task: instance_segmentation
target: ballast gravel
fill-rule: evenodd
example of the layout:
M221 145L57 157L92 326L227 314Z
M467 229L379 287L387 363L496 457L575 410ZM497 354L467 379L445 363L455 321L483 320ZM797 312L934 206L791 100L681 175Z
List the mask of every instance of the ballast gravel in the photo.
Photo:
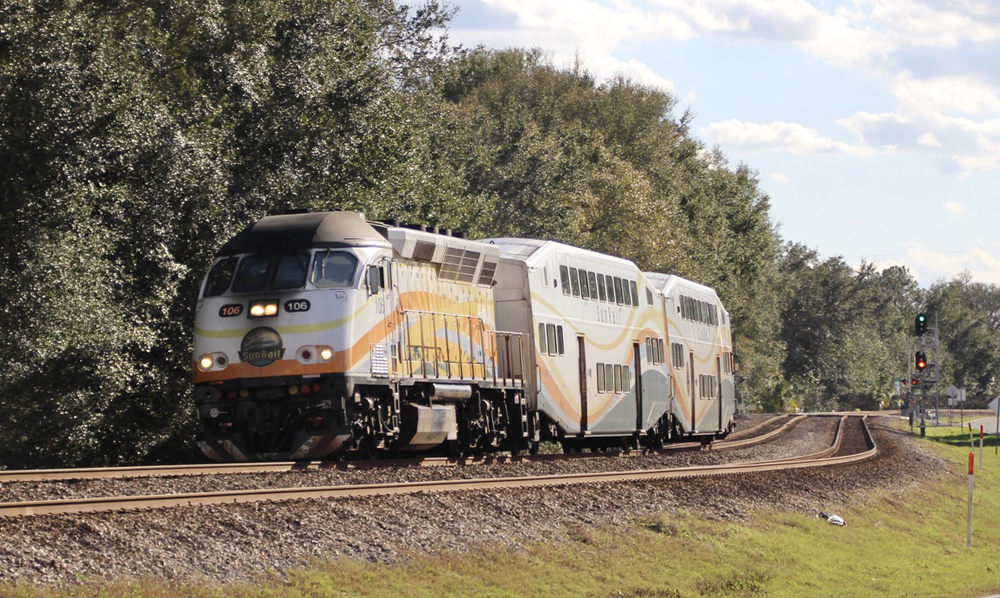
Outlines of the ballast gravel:
M179 508L139 512L49 516L21 519L0 519L0 582L58 583L108 579L149 578L176 580L249 581L266 572L281 574L308 563L345 557L367 561L392 562L423 551L463 550L498 543L515 548L527 542L560 540L579 527L621 527L641 518L682 509L719 520L742 520L754 509L772 507L806 512L835 511L862 499L873 489L899 490L947 471L945 462L921 449L885 418L868 419L880 451L876 457L861 463L815 469L656 481L373 497L360 499L316 500ZM831 445L837 418L808 418L770 442L742 449L676 453L652 457L578 459L564 462L494 464L451 468L402 468L93 481L73 483L0 483L0 503L62 497L203 492L224 489L358 484L455 478L476 478L680 467L728 462L757 461L813 453ZM744 419L744 429L757 422Z

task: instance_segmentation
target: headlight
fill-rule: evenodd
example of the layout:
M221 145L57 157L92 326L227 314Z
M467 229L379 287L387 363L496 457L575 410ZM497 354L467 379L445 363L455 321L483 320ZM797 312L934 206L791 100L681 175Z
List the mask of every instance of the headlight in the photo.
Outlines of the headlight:
M202 371L211 371L224 369L228 364L228 358L225 353L217 352L215 353L204 354L198 358L197 364L199 369Z
M278 305L277 300L266 300L262 301L255 301L250 303L249 312L249 317L253 318L275 316L278 312Z
M327 346L304 346L299 348L297 354L297 358L300 363L307 364L324 363L328 362L333 358L335 353L331 347Z

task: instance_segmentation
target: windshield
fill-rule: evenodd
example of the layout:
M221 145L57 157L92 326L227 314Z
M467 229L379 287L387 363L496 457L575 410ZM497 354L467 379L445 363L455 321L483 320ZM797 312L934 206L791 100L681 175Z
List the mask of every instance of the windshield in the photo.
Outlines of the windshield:
M238 259L234 257L219 260L211 269L207 277L204 293L204 297L211 297L221 295L227 291L232 280Z
M353 282L358 261L352 254L344 252L321 251L316 253L312 271L312 282L318 287L350 286Z
M272 286L275 289L287 289L298 288L304 286L308 270L309 258L309 254L303 253L297 254L285 255L278 258L277 268Z
M258 291L265 288L270 261L269 256L251 255L243 258L240 263L232 287L232 292L239 293Z
M212 268L206 278L204 297L218 296L230 291L234 293L248 293L272 289L279 290L302 288L306 283L309 267L310 253L301 252L274 256L268 255L246 255L241 258L230 257L219 260Z

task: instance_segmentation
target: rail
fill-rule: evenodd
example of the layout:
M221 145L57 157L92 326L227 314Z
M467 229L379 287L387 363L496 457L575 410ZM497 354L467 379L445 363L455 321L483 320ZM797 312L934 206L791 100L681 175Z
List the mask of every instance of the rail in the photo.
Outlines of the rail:
M453 458L428 456L372 461L308 461L221 463L148 466L133 466L23 470L0 470L0 483L27 482L46 482L70 480L119 479L135 478L266 473L282 473L331 470L371 469L379 467L435 467L459 464L498 464L543 462L567 459L619 458L655 454L664 455L679 450L703 448L700 442L669 444L661 449L649 449L628 453L587 453L520 455L491 454L480 456L472 456L457 460ZM767 441L788 430L806 416L800 415L787 419L776 429L761 435L735 440L725 440L710 445L713 451L741 448ZM743 431L748 434L764 426L756 426ZM771 419L767 424L775 423Z
M144 496L132 496L20 502L0 504L0 517L14 517L162 508L184 506L312 499L328 499L398 494L572 485L586 483L638 481L810 468L861 461L876 454L877 448L867 427L866 418L859 418L869 447L867 451L846 455L839 455L842 426L851 418L841 420L835 440L830 447L820 452L798 457L755 462L623 472L608 472L480 479L469 479L400 483L296 488L282 488Z

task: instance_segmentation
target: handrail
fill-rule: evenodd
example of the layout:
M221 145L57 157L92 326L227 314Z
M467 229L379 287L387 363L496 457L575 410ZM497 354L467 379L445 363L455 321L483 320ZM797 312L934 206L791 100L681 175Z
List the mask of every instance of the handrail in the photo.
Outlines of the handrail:
M524 386L527 367L524 342L524 333L491 329L481 316L473 314L457 314L426 310L412 310L402 309L403 349L411 379L416 376L412 348L420 346L420 359L425 365L434 362L434 374L430 374L427 367L421 367L423 379L455 378L451 365L458 365L457 380L467 380L465 368L469 368L469 378L476 379L476 368L482 368L482 379L505 385ZM419 327L420 344L416 345L411 340L410 331L415 324ZM458 355L453 355L452 344L449 334L454 330L459 347ZM427 339L426 316L429 316L433 339ZM444 340L437 333L439 316L444 327ZM468 361L463 360L461 348L468 342ZM477 360L475 347L480 347L480 356ZM442 363L446 369L445 376L441 375ZM433 350L433 357L426 355L428 349ZM468 331L464 330L463 322L468 322ZM449 321L454 317L454 326L449 326ZM517 341L516 349L512 344L516 337ZM479 334L475 334L478 326Z

